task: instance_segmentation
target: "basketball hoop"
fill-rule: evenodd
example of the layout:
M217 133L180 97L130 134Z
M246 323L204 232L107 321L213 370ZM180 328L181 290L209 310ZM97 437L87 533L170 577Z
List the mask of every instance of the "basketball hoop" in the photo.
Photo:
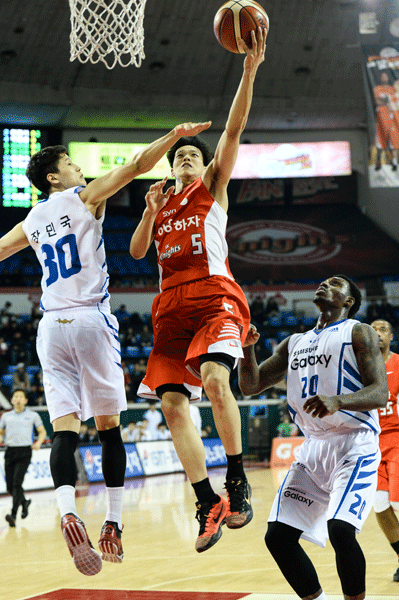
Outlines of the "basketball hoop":
M141 67L141 61L145 58L144 49L144 32L143 23L146 0L69 0L71 14L70 61L77 59L83 63L89 61L93 64L102 61L108 69L113 69L118 62L123 68L133 64L137 67Z

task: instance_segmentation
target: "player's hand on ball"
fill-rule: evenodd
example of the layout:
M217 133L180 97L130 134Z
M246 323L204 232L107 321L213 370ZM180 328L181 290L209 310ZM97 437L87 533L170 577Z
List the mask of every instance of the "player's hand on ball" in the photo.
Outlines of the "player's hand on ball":
M334 414L339 408L339 404L338 397L334 396L332 397L317 395L306 400L303 406L304 411L308 414L310 414L313 418L317 417L322 418L326 416Z
M256 327L252 324L250 324L248 332L245 340L243 344L243 347L245 347L253 345L259 340L260 336L260 335L257 331Z
M260 64L264 61L265 57L267 30L264 28L258 27L257 31L253 30L251 32L251 39L252 47L250 48L247 46L242 38L238 42L240 49L245 51L246 55L244 63L244 70L254 71L255 72Z
M175 186L169 187L166 192L163 192L163 188L167 180L167 176L161 181L154 183L156 184L151 185L145 197L146 202L148 211L152 214L155 215L165 206L171 195L174 192Z

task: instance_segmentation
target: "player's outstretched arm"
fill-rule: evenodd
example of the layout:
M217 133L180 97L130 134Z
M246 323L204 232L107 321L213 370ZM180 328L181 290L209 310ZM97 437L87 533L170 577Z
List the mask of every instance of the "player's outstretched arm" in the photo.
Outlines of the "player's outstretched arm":
M258 366L256 359L254 347L259 338L258 334L255 327L251 325L246 339L243 348L244 357L240 359L238 369L238 378L239 386L243 394L247 396L256 395L278 383L285 377L288 367L288 342L289 338L287 338L280 343L271 357L264 361Z
M379 346L378 336L373 328L369 325L360 323L352 329L352 345L358 366L363 388L353 393L329 397L317 395L307 399L303 407L304 411L312 416L321 418L332 414L341 409L363 411L385 407L389 398L389 394L385 364Z
M145 197L146 205L142 218L135 230L132 236L129 250L132 257L137 260L145 256L153 239L153 229L156 216L161 209L165 206L169 198L174 191L175 186L171 186L164 193L163 188L167 180L167 176L163 180L156 183L151 186Z
M136 177L150 171L173 145L176 142L183 136L194 136L210 127L211 121L200 123L184 123L178 125L166 135L156 140L135 155L129 162L122 166L115 168L107 174L89 183L79 194L83 202L94 206L98 206L108 198L130 182Z
M0 262L19 251L28 246L29 246L29 242L26 236L22 226L22 222L20 222L12 229L6 234L0 238Z
M246 53L243 69L243 74L229 113L225 128L216 149L214 159L207 168L203 177L204 184L211 190L212 182L227 188L237 157L240 137L245 128L252 102L253 86L258 67L264 61L266 45L267 30L259 27L256 32L252 30L252 49L248 48L242 39L241 44ZM218 196L213 192L214 197L220 202ZM226 210L228 206L223 206Z

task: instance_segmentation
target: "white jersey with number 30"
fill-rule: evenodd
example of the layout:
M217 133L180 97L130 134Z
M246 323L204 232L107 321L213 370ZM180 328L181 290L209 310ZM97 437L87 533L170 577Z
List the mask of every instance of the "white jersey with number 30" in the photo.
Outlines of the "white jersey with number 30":
M347 430L373 430L376 434L380 432L377 410L363 411L352 411L345 409L341 409L332 415L321 418L315 418L303 411L303 405L307 398L317 395L331 396L354 393L363 386L352 344L352 332L354 325L359 324L357 320L347 319L333 324L321 330L314 329L303 334L293 334L288 343L289 360L287 380L287 393L289 409L293 419L307 437L322 437Z
M40 307L45 311L88 306L99 306L103 312L109 312L108 277L102 229L104 214L97 220L85 206L78 194L83 188L77 187L51 194L48 199L42 201L32 208L23 223L23 229L31 245L35 251L43 271L41 284L43 293Z

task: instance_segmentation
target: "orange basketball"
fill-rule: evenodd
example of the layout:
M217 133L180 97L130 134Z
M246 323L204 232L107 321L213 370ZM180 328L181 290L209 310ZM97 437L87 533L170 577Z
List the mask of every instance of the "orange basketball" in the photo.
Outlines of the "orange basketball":
M213 25L215 35L219 43L226 49L231 52L240 53L237 43L238 39L242 38L248 47L252 46L251 37L251 31L256 30L259 26L269 31L269 20L265 11L262 6L253 0L229 0L220 7L215 16Z

